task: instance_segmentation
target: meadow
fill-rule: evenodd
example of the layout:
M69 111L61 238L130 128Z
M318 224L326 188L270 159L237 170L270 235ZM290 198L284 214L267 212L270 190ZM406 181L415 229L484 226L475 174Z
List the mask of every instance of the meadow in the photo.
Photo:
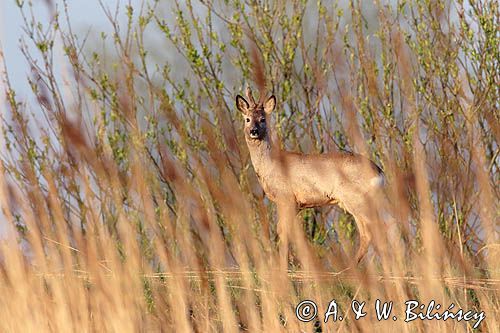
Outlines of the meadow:
M100 10L106 14L109 31L90 35L73 29L67 0L45 1L52 20L42 22L31 9L31 1L16 0L23 17L24 36L19 46L26 60L30 96L15 91L0 47L0 332L500 332L500 241L499 237L500 189L500 18L498 1L476 0L369 1L275 0L146 0L138 7L122 1L115 7L102 0ZM244 120L236 108L235 97L249 87L278 97L271 126L282 149L306 153L321 153L343 149L366 155L383 169L386 180L384 193L398 226L391 236L382 224L375 234L374 247L359 265L351 265L358 244L356 225L351 215L336 207L308 208L296 215L280 212L265 195L255 175L243 133ZM279 265L278 220L289 228L286 270ZM405 320L410 300L423 304L423 319ZM385 319L377 320L376 301L393 302L392 314ZM438 320L435 314L447 310L455 313L462 308L461 319ZM297 307L305 299L317 305L317 318L300 321L315 309ZM365 302L366 317L357 318L351 305ZM432 300L442 308L426 315ZM478 316L465 319L467 310Z

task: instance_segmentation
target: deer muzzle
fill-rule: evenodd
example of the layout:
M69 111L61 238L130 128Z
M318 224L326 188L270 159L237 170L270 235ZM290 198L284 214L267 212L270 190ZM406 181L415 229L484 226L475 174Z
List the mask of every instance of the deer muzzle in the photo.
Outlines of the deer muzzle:
M254 139L258 138L259 136L259 131L257 127L253 127L255 128L250 129L250 137Z

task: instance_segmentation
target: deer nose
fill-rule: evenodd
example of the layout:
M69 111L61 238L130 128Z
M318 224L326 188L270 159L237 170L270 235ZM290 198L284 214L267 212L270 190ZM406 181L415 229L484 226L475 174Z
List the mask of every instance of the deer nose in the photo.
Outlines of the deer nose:
M250 134L253 136L257 136L258 134L258 130L257 128L253 128L250 130Z

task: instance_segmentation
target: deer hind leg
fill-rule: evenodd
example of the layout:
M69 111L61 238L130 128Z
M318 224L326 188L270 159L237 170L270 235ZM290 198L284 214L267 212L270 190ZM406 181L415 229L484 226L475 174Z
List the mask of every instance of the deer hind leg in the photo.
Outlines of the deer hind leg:
M372 239L372 235L369 229L368 224L368 219L364 216L357 215L359 216L354 216L359 234L359 247L356 256L356 262L358 265L367 253L368 248L371 243Z
M372 234L369 226L370 220L368 216L371 216L368 214L364 214L361 208L358 210L348 210L354 218L359 235L359 245L358 250L356 254L356 264L359 264L365 256L372 241Z

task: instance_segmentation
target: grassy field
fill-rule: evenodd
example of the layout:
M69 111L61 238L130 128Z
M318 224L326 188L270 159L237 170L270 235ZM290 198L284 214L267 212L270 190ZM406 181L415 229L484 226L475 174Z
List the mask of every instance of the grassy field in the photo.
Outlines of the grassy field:
M46 1L53 20L42 23L30 9L30 1L17 1L24 18L24 42L19 45L26 59L30 97L15 92L0 48L1 111L0 168L0 332L383 332L500 332L500 242L499 238L500 186L500 21L497 1L385 1L231 0L150 0L135 8L123 1L115 8L102 3L110 31L90 35L73 29L65 1ZM385 171L385 197L398 224L391 232L383 224L375 231L374 247L360 265L351 265L358 244L355 219L335 206L304 210L298 215L281 212L265 197L254 172L242 130L244 122L234 103L247 86L276 95L279 104L272 116L272 129L282 148L307 153L348 149L368 156ZM278 220L288 228L288 268L279 265ZM376 302L394 302L388 319L377 320ZM356 319L356 306L363 301L365 316ZM447 310L457 318L437 320ZM416 319L407 311L419 301L413 313L423 313ZM431 300L441 306L429 311Z

